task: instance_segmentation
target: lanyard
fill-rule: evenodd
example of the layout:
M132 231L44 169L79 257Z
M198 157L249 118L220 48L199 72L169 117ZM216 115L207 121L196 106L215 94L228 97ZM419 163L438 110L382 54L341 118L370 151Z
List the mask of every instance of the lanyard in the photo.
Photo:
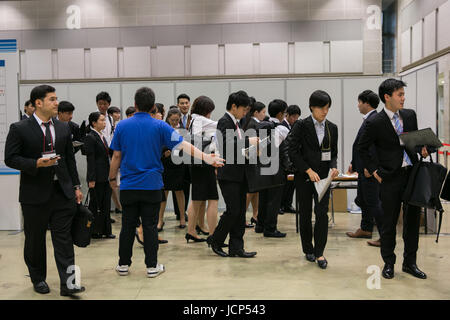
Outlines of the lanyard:
M327 123L325 123L325 126L327 131L328 137L328 141L329 143L328 148L324 148L323 144L323 140L322 142L322 146L321 149L323 151L331 151L331 136L329 128Z

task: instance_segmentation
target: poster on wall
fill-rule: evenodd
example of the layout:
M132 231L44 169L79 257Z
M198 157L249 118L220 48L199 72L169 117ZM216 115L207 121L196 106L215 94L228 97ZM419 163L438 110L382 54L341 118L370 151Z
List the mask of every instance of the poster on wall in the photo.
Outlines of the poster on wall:
M19 120L18 105L19 101L18 96L18 84L19 62L19 54L17 48L17 43L16 39L0 39L0 175L11 174L18 174L18 171L7 167L4 162L4 151L7 134L11 124Z

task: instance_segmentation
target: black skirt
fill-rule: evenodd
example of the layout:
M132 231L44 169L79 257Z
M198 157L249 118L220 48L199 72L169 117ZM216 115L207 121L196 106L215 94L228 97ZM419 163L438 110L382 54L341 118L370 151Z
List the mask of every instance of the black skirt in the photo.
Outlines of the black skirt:
M183 190L185 171L185 164L176 165L172 163L169 156L169 159L163 160L164 170L163 175L164 190L173 191L179 191Z
M214 167L207 165L201 166L192 166L191 169L192 191L192 200L194 201L219 200L217 185L217 181Z

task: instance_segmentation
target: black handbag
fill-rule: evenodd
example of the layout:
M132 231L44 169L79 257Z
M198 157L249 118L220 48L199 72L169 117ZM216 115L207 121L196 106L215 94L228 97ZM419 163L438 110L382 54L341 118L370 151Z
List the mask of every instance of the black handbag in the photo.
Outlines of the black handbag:
M91 238L91 226L94 219L93 213L88 209L89 197L90 192L88 192L86 199L84 204L77 204L77 209L72 224L71 232L73 241L73 244L79 247L86 247L90 244Z
M423 162L423 158L421 157L419 162L413 166L403 197L403 199L407 205L412 205L423 208L427 208L435 210L439 212L439 223L436 242L438 242L439 235L442 222L442 215L444 211L440 199L441 190L447 173L447 169L438 163L434 163L430 156L431 162Z

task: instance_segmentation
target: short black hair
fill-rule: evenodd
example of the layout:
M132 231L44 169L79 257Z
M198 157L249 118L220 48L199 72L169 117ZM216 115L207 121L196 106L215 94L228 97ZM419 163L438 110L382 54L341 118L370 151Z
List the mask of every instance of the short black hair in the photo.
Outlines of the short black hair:
M109 105L111 102L111 98L108 92L103 91L99 93L98 93L96 97L96 102L101 101L99 100L107 101Z
M112 106L108 108L107 113L110 114L117 113L121 113L121 111L118 107L114 106Z
M135 113L136 111L135 107L134 106L130 106L126 109L125 113L127 117L130 115Z
M379 104L380 100L377 94L374 92L370 90L366 90L359 94L358 99L360 101L364 103L368 103L372 108L377 109L377 108Z
M188 99L186 100L190 101L190 98L187 94L183 93L181 94L177 97L177 103L179 103L179 100L182 99Z
M311 107L318 107L322 108L326 106L327 104L331 108L332 101L330 95L326 92L322 90L315 90L311 95L309 99L309 107L311 111Z
M299 106L297 105L290 105L287 109L287 114L291 116L292 115L296 115L297 113L300 117L301 113L301 110Z
M36 103L35 103L37 99L44 100L47 94L48 93L52 93L56 91L54 87L47 85L40 85L33 88L30 94L30 100L33 106L36 107Z
M92 128L93 127L93 123L98 121L101 115L101 113L97 111L95 112L90 113L89 117L88 118L89 124Z
M169 110L176 108L178 109L178 106L174 105L173 105L169 107Z
M204 116L208 115L210 113L215 109L215 105L213 101L208 97L206 96L198 96L193 103L191 110L191 114L198 114Z
M251 109L256 102L256 99L252 96L251 98L250 96L250 100L249 107L250 105Z
M280 99L275 99L269 103L268 110L270 117L274 117L281 112L284 113L288 107L287 103L284 101Z
M154 108L155 104L155 95L152 89L151 89L147 87L142 87L136 91L135 96L134 98L137 109L142 112L149 112Z
M160 114L164 117L165 112L164 105L161 103L155 103L156 109L157 112L162 113Z
M230 94L227 102L226 109L227 110L231 110L233 104L234 104L238 107L240 106L244 106L246 107L250 105L250 99L247 93L246 92L241 90L241 91L236 92Z
M71 102L67 101L61 101L58 106L58 112L62 112L60 113L67 112L73 112L75 109L74 105Z
M24 103L24 107L28 107L31 103L32 104L30 100L28 100Z
M407 86L405 82L395 79L391 78L382 82L380 86L379 87L379 96L382 102L386 103L384 95L387 94L392 97L393 92Z

